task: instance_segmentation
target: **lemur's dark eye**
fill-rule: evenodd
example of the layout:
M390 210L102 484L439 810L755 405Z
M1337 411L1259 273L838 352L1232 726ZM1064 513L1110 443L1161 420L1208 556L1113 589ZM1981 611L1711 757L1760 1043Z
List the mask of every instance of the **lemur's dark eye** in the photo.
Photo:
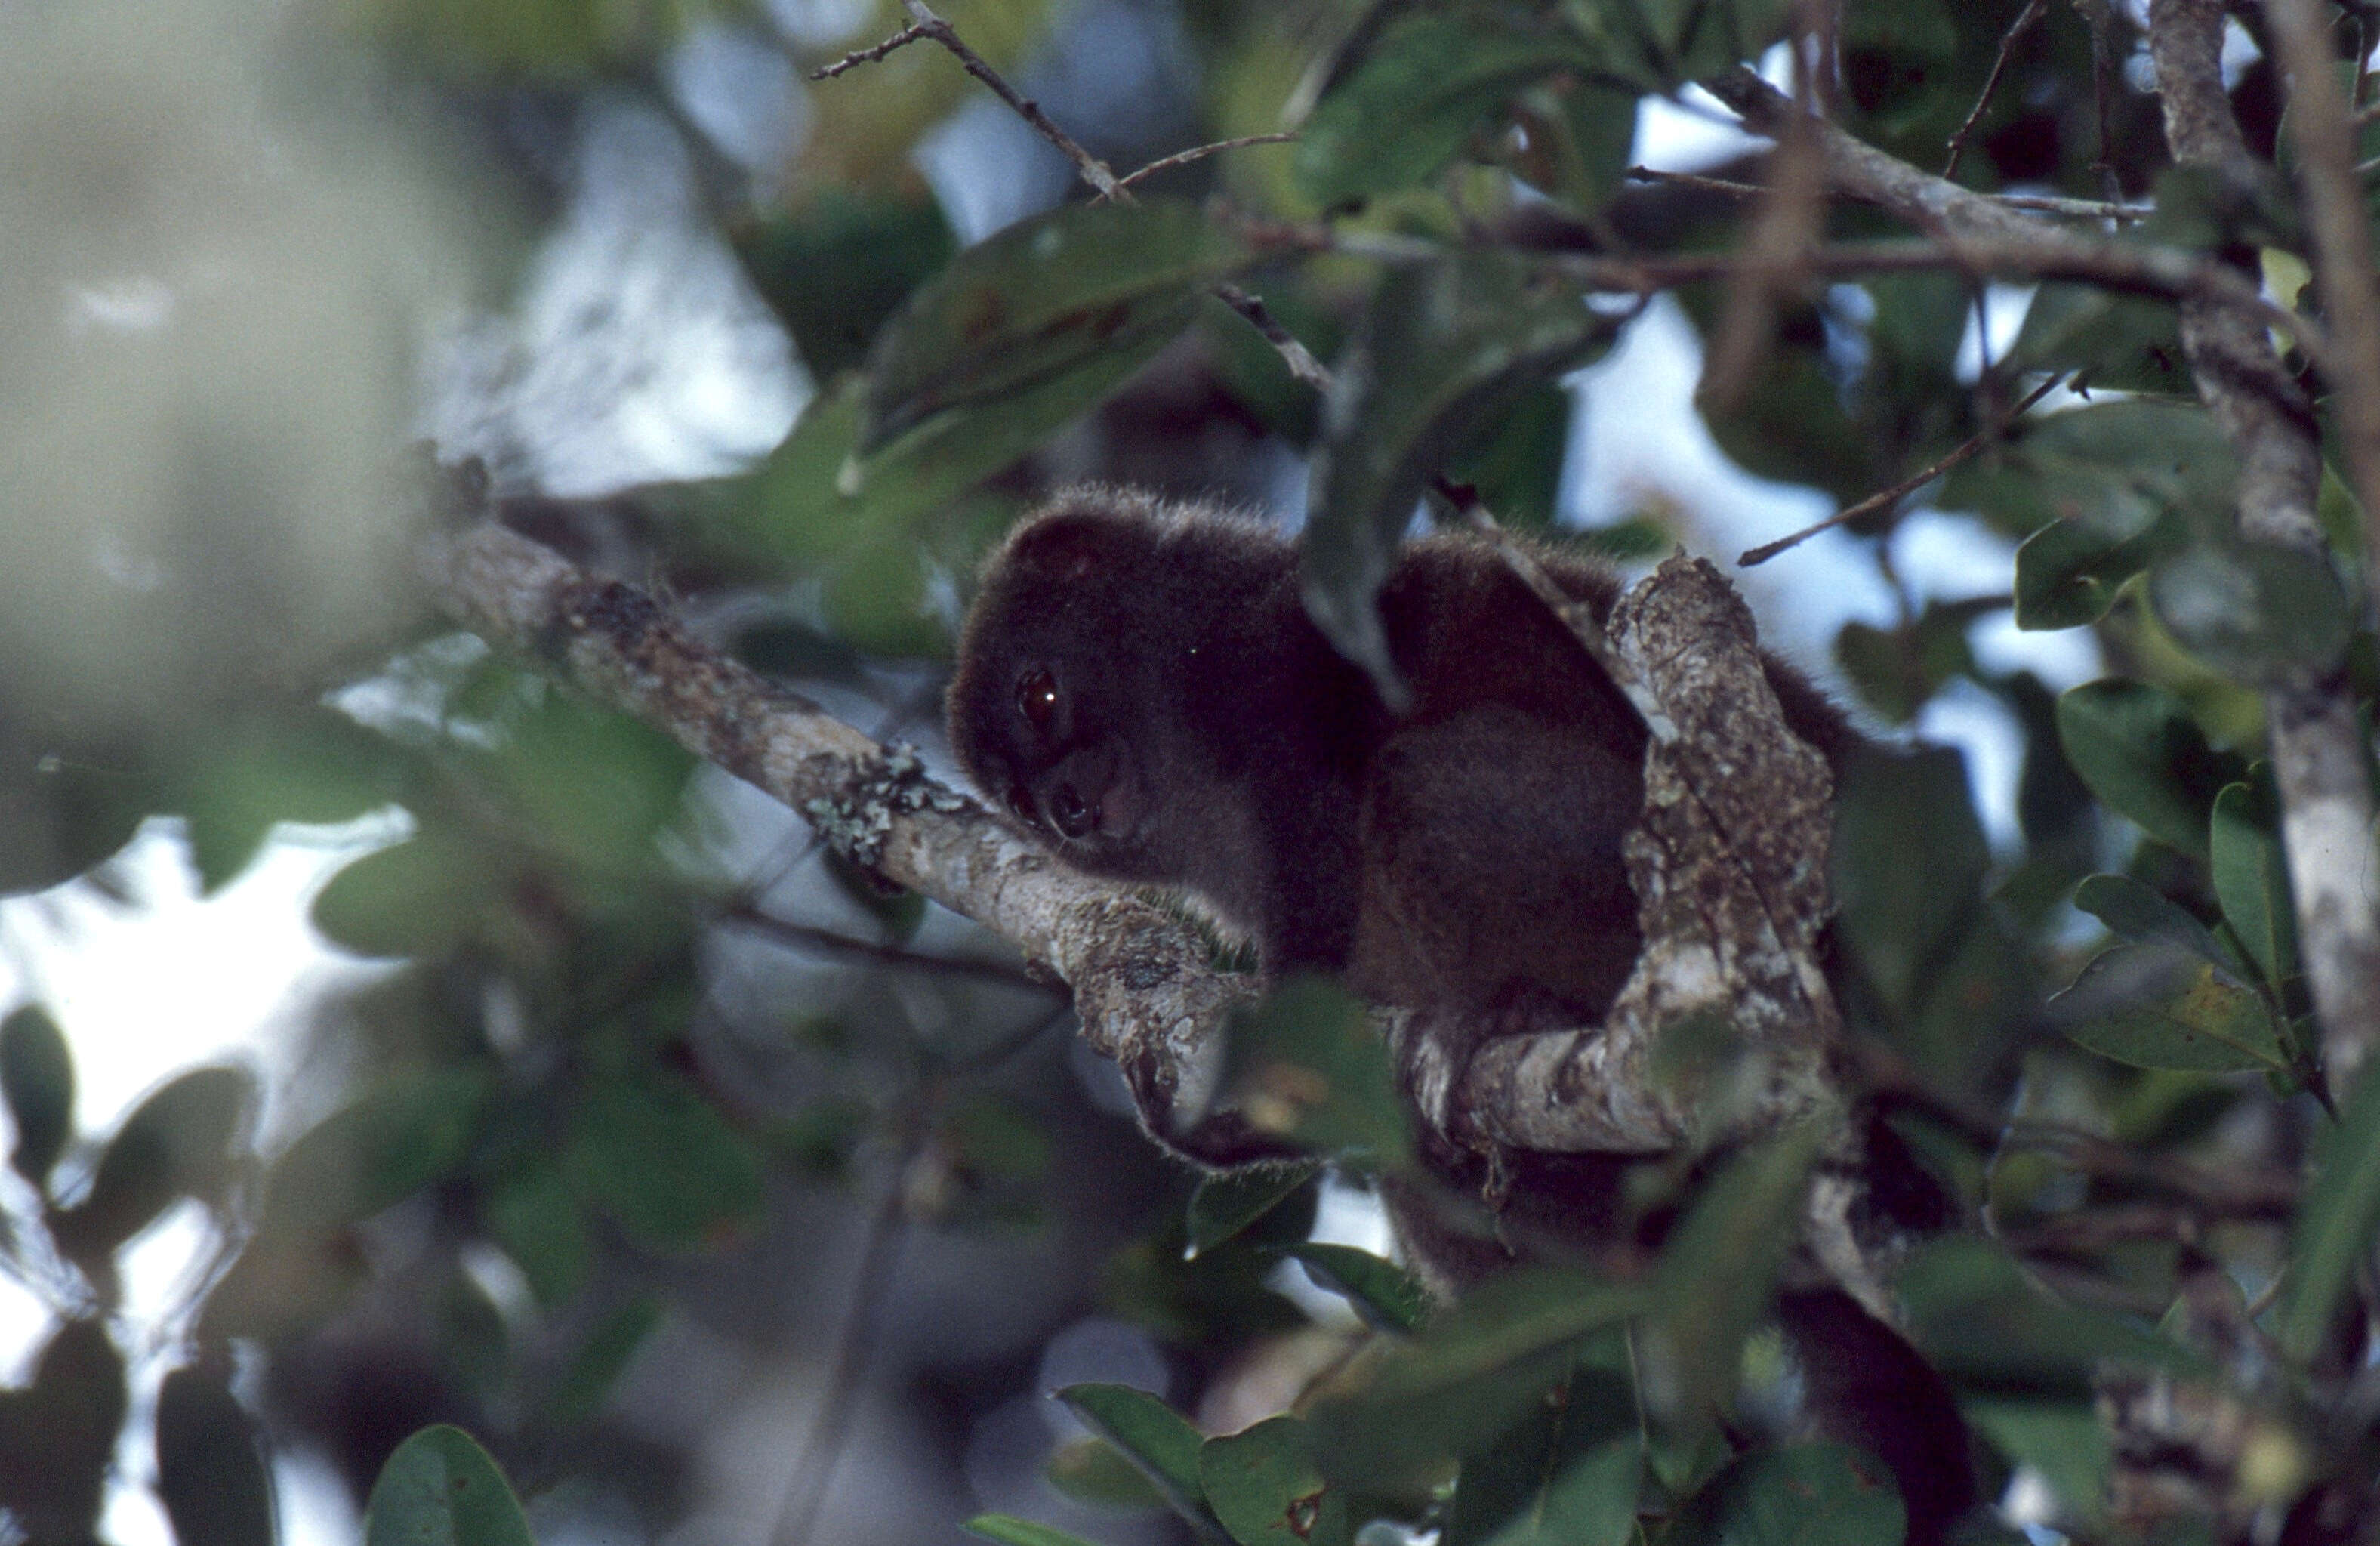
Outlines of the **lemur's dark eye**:
M1038 667L1027 672L1019 679L1016 689L1016 702L1020 712L1036 732L1047 736L1054 723L1059 699L1059 688L1055 677L1049 669Z

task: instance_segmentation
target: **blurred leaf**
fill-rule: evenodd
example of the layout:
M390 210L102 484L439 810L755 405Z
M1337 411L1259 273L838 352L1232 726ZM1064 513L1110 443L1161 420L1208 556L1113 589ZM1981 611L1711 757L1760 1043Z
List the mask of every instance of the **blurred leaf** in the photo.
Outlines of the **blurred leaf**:
M1938 498L1944 508L1976 507L2005 530L2027 535L2054 519L2070 520L2110 547L2141 538L2170 512L2191 518L2199 530L2212 530L2227 521L2237 466L2227 442L2204 408L2183 400L2140 398L2075 408L2019 420L2008 444L1950 473Z
M1818 1443L1753 1452L1735 1460L1684 1503L1663 1539L1665 1546L1796 1546L1822 1540L1833 1546L1897 1546L1906 1530L1905 1512L1892 1473L1871 1455L1840 1443Z
M1236 1009L1231 1019L1224 1080L1239 1110L1258 1129L1322 1153L1352 1157L1368 1164L1394 1167L1411 1154L1410 1116L1393 1078L1383 1041L1373 1033L1364 1005L1334 982L1311 975L1284 979L1253 1009Z
M870 358L866 426L857 447L861 456L876 453L941 413L1006 399L1133 346L1168 340L1190 323L1196 290L1253 262L1254 251L1192 204L1163 199L1072 205L1019 222L963 252L921 288L880 336Z
M980 1514L965 1521L963 1527L967 1532L1009 1546L1094 1546L1080 1538L1050 1527L1004 1515Z
M1328 1486L1314 1462L1306 1424L1296 1417L1269 1418L1237 1434L1206 1440L1198 1452L1199 1473L1203 1490L1218 1519L1239 1546L1346 1546L1350 1536L1344 1496Z
M390 748L375 734L331 708L310 703L296 712L222 728L198 750L179 803L185 817L190 856L203 893L211 894L244 871L275 823L333 823L351 821L386 804L394 790L385 771Z
M314 1229L361 1221L451 1173L461 1162L479 1128L480 1112L494 1089L494 1076L487 1068L466 1065L393 1075L297 1139L272 1165L261 1227L270 1230Z
M1318 1160L1251 1166L1205 1175L1188 1203L1187 1225L1192 1252L1204 1251L1235 1236L1271 1211L1292 1195L1314 1183L1323 1168Z
M1503 12L1477 9L1411 15L1392 24L1356 68L1327 94L1303 126L1293 162L1300 191L1328 209L1420 183L1437 172L1527 84L1560 72L1593 78L1605 72L1603 55L1584 38L1562 28L1518 26Z
M2330 1334L2332 1323L2380 1229L2380 1080L2368 1068L2359 1078L2338 1121L2316 1138L2310 1179L2291 1231L2291 1249L2279 1321L2281 1345L2301 1368L2313 1361Z
M856 686L865 673L861 655L846 642L801 622L779 619L742 628L735 634L732 648L737 659L764 675L783 678L822 680Z
M1664 1247L1653 1279L1653 1311L1646 1323L1658 1376L1645 1381L1648 1399L1675 1418L1696 1424L1728 1409L1739 1381L1744 1341L1768 1310L1779 1273L1802 1234L1802 1199L1824 1134L1818 1123L1801 1124L1730 1160L1708 1183Z
M752 1227L764 1207L767 1188L752 1145L690 1086L674 1077L650 1071L640 1077L607 1079L580 1092L563 1161L575 1186L642 1243L665 1250L688 1250Z
M2057 721L2060 741L2070 765L2104 805L2136 822L2159 841L2203 861L2207 856L2208 820L2216 792L2239 774L2215 754L2180 700L2161 688L2111 677L2070 689L2058 700Z
M2022 939L1992 909L1984 909L1919 983L1914 1014L1898 1020L1883 1032L1926 1076L1930 1089L1968 1091L1983 1098L1992 1089L1994 1077L2007 1065L2015 1042L2026 1033L2039 1004L2034 965Z
M1933 748L1904 754L1870 747L1852 761L1842 778L1833 863L1841 929L1866 975L1888 1004L1904 1013L1920 998L1930 972L1972 925L1990 855L1973 806L1963 758L1956 749ZM1923 866L1908 862L1912 852L1927 856Z
M2121 585L2187 539L2183 522L2168 514L2134 534L2118 541L2082 522L2057 518L2037 528L2017 549L2015 575L2015 621L2022 630L2055 630L2095 623L2108 612Z
M2044 1013L2051 1025L2078 1044L2120 1063L2144 1068L2214 1072L2256 1070L2286 1074L2291 1065L2267 1001L2180 944L2161 943L2120 945L2091 960L2070 987L2050 998Z
M128 1408L125 1361L101 1321L78 1319L58 1325L38 1355L29 1390L5 1393L6 1406L0 1406L0 1507L30 1542L80 1543L92 1540L113 1454Z
M958 247L939 202L922 184L910 183L894 189L832 184L811 185L796 206L774 208L730 230L733 247L760 295L785 323L811 376L822 382L862 362L880 327L923 281L944 267Z
M1199 1473L1201 1434L1160 1399L1146 1392L1120 1384L1084 1383L1064 1387L1054 1393L1101 1438L1113 1446L1150 1481L1169 1506L1196 1526L1212 1524Z
M208 1296L200 1312L197 1335L203 1344L239 1336L273 1343L310 1331L338 1312L368 1277L370 1268L350 1231L254 1236Z
M45 1187L49 1173L73 1136L75 1077L70 1050L52 1017L41 1006L28 1004L11 1012L0 1025L0 1094L5 1097L16 1135L10 1161L12 1166L38 1189Z
M2093 1373L2106 1361L2135 1365L2187 1375L2203 1369L2195 1355L2115 1312L2055 1297L2034 1285L1997 1244L1968 1236L1946 1238L1919 1247L1894 1283L1908 1310L1911 1340L1960 1389L2005 1396L2083 1401L2091 1400Z
M1547 383L1609 344L1617 324L1587 309L1581 289L1539 272L1510 254L1480 250L1390 269L1381 279L1357 334L1342 359L1326 408L1325 436L1314 468L1312 505L1304 545L1303 580L1308 612L1344 654L1367 669L1393 699L1401 690L1374 599L1430 477L1503 418L1533 387Z
M640 873L653 864L655 836L678 816L696 759L660 731L624 713L598 708L569 694L549 691L532 712L520 716L498 751L496 770L500 782L552 851L597 873Z
M557 1427L571 1428L593 1419L635 1355L661 1322L662 1309L654 1298L641 1297L617 1310L598 1324L559 1378L545 1406L544 1419Z
M1445 1528L1445 1546L1623 1546L1634 1525L1644 1462L1638 1407L1627 1377L1628 1347L1617 1330L1585 1339L1578 1365L1511 1430L1479 1438L1463 1459Z
M549 1156L540 1156L487 1188L480 1204L481 1219L490 1235L521 1270L540 1307L554 1309L573 1299L587 1281L593 1258L593 1243L583 1214L560 1166Z
M1972 1427L2013 1461L2034 1467L2046 1479L2066 1512L2088 1517L2103 1506L2111 1455L2108 1433L2089 1403L1968 1397L1960 1402L1961 1412Z
M1099 1507L1131 1511L1156 1511L1167 1508L1167 1499L1126 1456L1111 1444L1099 1438L1087 1438L1058 1444L1043 1470L1045 1480L1064 1496Z
M191 1366L168 1372L159 1388L154 1423L158 1493L180 1546L272 1546L275 1539L273 1495L261 1439L253 1421L218 1375Z
M980 1177L1027 1184L1047 1175L1052 1153L1050 1135L1033 1113L996 1091L981 1090L962 1098L950 1108L940 1135L956 1163Z
M1475 449L1448 462L1447 474L1453 481L1474 487L1480 500L1504 526L1520 530L1543 530L1552 525L1567 447L1572 410L1572 395L1556 383L1548 381L1526 390L1502 417L1500 425Z
M2298 673L2326 668L2343 653L2354 624L2344 594L2330 568L2319 559L2288 548L2230 540L2205 540L2163 559L2151 574L2147 594L2158 618L2182 646L2210 667L2242 682L2269 686Z
M2276 993L2299 972L2294 911L2286 858L2278 836L2279 807L2268 763L2254 763L2246 782L2227 785L2216 797L2210 822L2210 878L2226 919Z
M1584 213L1600 213L1621 189L1634 140L1639 92L1634 89L1583 82L1564 72L1534 86L1521 96L1515 116L1527 141L1512 159L1512 170L1534 188Z
M1911 626L1888 631L1855 622L1846 625L1836 637L1835 655L1864 701L1893 723L1907 723L1953 676L1974 674L1974 662L1967 635L1978 618L2000 610L2007 603L1997 598L1929 603Z
M433 956L468 935L478 925L495 881L482 855L476 863L457 844L439 836L419 835L363 856L341 869L315 897L311 909L312 925L332 943L366 956Z
M123 848L155 804L155 792L127 753L20 739L14 725L0 724L0 896L46 890L81 875Z
M406 1440L389 1458L372 1487L365 1511L365 1546L535 1546L520 1506L496 1465L484 1449L461 1429L442 1425L424 1429Z
M1300 1262L1318 1285L1344 1296L1362 1319L1376 1330L1406 1334L1419 1329L1431 1309L1426 1290L1413 1275L1393 1262L1350 1246L1308 1243L1286 1248L1283 1254Z
M213 1205L229 1179L235 1150L245 1150L257 1103L256 1077L244 1066L217 1065L184 1072L155 1090L128 1115L102 1153L91 1187L79 1202L55 1217L52 1229L61 1251L86 1267L106 1258L144 1229L178 1199L187 1195Z
M2007 361L2016 371L2087 371L2090 384L2112 390L2186 396L2194 392L2180 343L2178 312L2170 299L2115 293L2098 286L2053 281L2037 289Z

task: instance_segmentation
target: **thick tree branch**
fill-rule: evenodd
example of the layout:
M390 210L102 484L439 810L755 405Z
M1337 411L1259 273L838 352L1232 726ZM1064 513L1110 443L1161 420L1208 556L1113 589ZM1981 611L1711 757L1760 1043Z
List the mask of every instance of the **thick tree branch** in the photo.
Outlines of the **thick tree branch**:
M2265 694L2268 728L2302 956L2323 1031L2323 1058L2333 1088L2344 1094L2380 1034L2380 849L2362 729L2342 673L2274 687ZM2230 441L2240 461L2238 521L2243 535L2326 558L2328 547L2315 513L2323 469L2313 408L2274 354L2261 326L2238 310L2195 298L2180 306L2181 342L2200 394ZM2224 14L2220 0L2151 0L2149 32L2167 136L2177 161L2237 179L2256 175L2221 83L2219 66ZM2345 392L2343 369L2325 366L2325 373Z

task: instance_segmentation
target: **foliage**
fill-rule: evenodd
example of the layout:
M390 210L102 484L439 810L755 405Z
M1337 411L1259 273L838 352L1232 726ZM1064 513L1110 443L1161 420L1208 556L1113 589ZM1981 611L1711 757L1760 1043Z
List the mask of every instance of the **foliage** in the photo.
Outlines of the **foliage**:
M768 1274L809 1271L791 1316L824 1323L844 1291L810 1209L844 1199L863 1237L951 1248L972 1309L1024 1303L1013 1345L946 1358L885 1332L899 1251L868 1249L839 1347L882 1333L952 1425L1032 1384L1034 1344L1087 1306L1148 1332L1189 1399L1096 1381L1054 1393L1089 1431L1050 1467L1070 1496L1173 1516L1200 1542L1348 1542L1390 1525L1475 1543L1898 1540L1903 1503L1870 1455L1791 1440L1771 1321L1826 1134L1626 1166L1612 1259L1516 1272L1439 1310L1395 1261L1308 1236L1324 1176L1429 1187L1410 1111L1361 1008L1327 982L1283 982L1235 1028L1225 1088L1295 1159L1191 1186L1082 1093L1053 1038L1054 994L962 925L777 834L778 852L676 746L427 623L292 692L255 688L201 724L0 715L0 892L95 883L145 818L173 817L202 889L230 885L278 832L378 814L403 836L346 865L311 903L323 938L389 970L316 1026L346 1081L296 1130L259 1141L255 1076L226 1065L173 1074L104 1137L77 1127L75 1055L39 1003L0 1020L0 1080L13 1135L1 1255L51 1315L27 1371L0 1394L0 1515L38 1542L91 1540L125 1423L148 1425L160 1500L182 1546L272 1540L270 1452L234 1349L295 1369L358 1323L419 1329L462 1428L432 1425L368 1457L367 1541L516 1546L538 1513L613 1490L659 1535L684 1501L600 1457L645 1348L795 1297ZM2319 1537L2325 1497L2371 1501L2370 1284L2380 1216L2380 1082L2336 1088L2316 1020L2266 694L2319 681L2369 724L2380 682L2351 494L2325 481L2326 553L2249 543L2235 530L2240 457L2189 374L2172 298L2063 279L2039 286L2010 347L1972 373L1961 362L1980 282L1949 263L1784 284L1742 392L1706 409L1715 440L1748 470L1856 501L1971 444L1979 454L1852 526L1896 607L1836 637L1840 675L1876 727L1928 729L1946 704L1998 704L2021 756L2011 831L1959 751L1920 740L1876 745L1845 774L1834 858L1840 995L1877 1114L1969 1215L1909 1253L1890 1284L1916 1347L1951 1385L1996 1486L2017 1475L2071 1539ZM1218 476L1186 446L1225 431L1305 469L1310 613L1392 692L1372 593L1423 505L1465 489L1516 525L1545 525L1568 475L1567 373L1603 358L1647 300L1582 258L1687 259L1733 248L1758 205L1626 175L1639 105L1768 52L1798 12L1773 0L1466 0L1355 6L1182 5L1172 131L1066 124L1119 167L1302 116L1298 143L1221 152L1100 202L1077 197L964 245L908 160L972 85L926 42L811 87L812 137L765 175L710 178L704 213L819 383L782 444L743 473L636 493L635 549L744 655L867 724L925 736L972 566L1035 492L1085 471L1203 492ZM2303 269L2308 237L2287 182L2228 192L2168 165L2125 7L2051 6L2013 35L2021 1L1844 0L1827 103L1844 129L1930 170L1961 132L1966 185L2147 203L2120 240ZM355 5L378 67L460 124L546 101L674 103L664 61L703 6ZM2148 1381L2238 1443L2193 1454L2180 1503L2109 1489L2123 1456L2099 1417L2128 1381ZM1895 523L1927 503L2012 553L1981 594L1921 595L1900 576ZM210 1255L162 1336L125 1320L125 1257L176 1211L204 1216ZM1044 57L1074 23L1023 0L947 7L996 67ZM2058 693L1985 647L1996 627L2088 633L2106 674ZM992 1512L966 1528L1022 1546L1063 1546L1099 1516ZM1319 393L1216 289L1244 286L1333 373ZM1197 1425L1271 1371L1297 1392L1233 1433ZM1727 278L1669 286L1706 334L1730 323ZM2252 144L2271 144L2272 68L2260 61L2237 92ZM1875 209L1828 204L1822 240L1901 235ZM880 33L776 37L767 46L815 67ZM1354 1311L1319 1333L1284 1294L1299 1273ZM1639 555L1689 532L1657 510L1604 542ZM2072 391L2009 423L2006 409L2055 371ZM486 1263L519 1279L520 1303L492 1302Z

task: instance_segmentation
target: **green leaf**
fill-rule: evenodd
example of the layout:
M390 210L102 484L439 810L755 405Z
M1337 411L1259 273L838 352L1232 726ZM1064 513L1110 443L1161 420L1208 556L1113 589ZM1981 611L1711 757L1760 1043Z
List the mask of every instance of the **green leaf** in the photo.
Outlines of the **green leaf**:
M2028 534L2054 519L2069 519L2111 546L2141 537L2170 514L2200 531L2216 529L2228 518L2237 464L2219 429L2203 408L2181 400L2134 399L2072 409L2020 420L2015 439L1990 456L1972 461L1947 478L1938 501L1946 508L1977 508L2007 530Z
M1906 1530L1905 1511L1892 1473L1871 1455L1840 1443L1818 1443L1753 1452L1733 1462L1685 1503L1664 1537L1664 1546L1803 1546L1819 1541L1833 1546L1898 1546Z
M976 1516L965 1522L963 1528L969 1533L1009 1546L1094 1546L1080 1538L1050 1527L1004 1515L988 1513Z
M366 956L431 956L467 937L478 926L493 882L483 856L475 858L441 836L425 834L370 853L344 867L315 896L310 914L315 928L335 945Z
M79 876L122 849L155 805L157 794L151 781L134 769L135 758L114 748L65 746L47 739L20 740L15 725L0 725L0 896L42 891Z
M2316 1138L2311 1175L2291 1232L2291 1252L2279 1320L2281 1345L2299 1365L2310 1363L2321 1349L2361 1263L2366 1260L2380 1225L2380 1079L2368 1070L2360 1077L2338 1121Z
M2101 1506L2112 1456L2107 1431L2088 1402L1969 1397L1961 1400L1960 1410L1970 1425L2011 1460L2039 1469L2064 1506L2060 1512L2084 1517Z
M2207 665L2245 684L2266 686L2335 663L2346 648L2354 623L2344 592L2325 562L2292 549L2226 539L2203 541L2161 561L2151 574L2147 594L2157 616L2179 642Z
M2071 766L2103 805L2137 823L2160 842L2204 861L2206 857L2208 822L2215 796L2231 779L2180 701L2162 688L2112 677L2069 689L2057 702L2057 722L2060 743Z
M1668 1412L1695 1424L1727 1409L1739 1381L1743 1344L1767 1312L1779 1273L1802 1233L1803 1196L1824 1134L1819 1123L1800 1125L1731 1160L1707 1185L1663 1248L1653 1284L1654 1310L1647 1321L1648 1350L1656 1350L1657 1377L1646 1380L1646 1395Z
M478 1131L481 1111L494 1089L493 1074L482 1067L462 1065L392 1076L295 1140L271 1168L262 1227L274 1230L315 1229L361 1221L455 1171Z
M2194 389L2180 338L2178 312L2172 300L2116 293L2098 286L2054 281L2040 287L2033 299L2007 362L2018 371L2087 370L2091 384L2107 389L2187 397Z
M372 1487L365 1513L365 1546L534 1546L522 1509L495 1463L474 1439L458 1428L442 1425L422 1430L405 1441L389 1458Z
M1909 1312L1909 1333L1918 1349L1962 1391L2033 1399L2046 1397L2088 1403L2095 1372L2106 1362L2142 1366L2187 1375L2203 1370L2203 1361L2178 1345L2116 1312L2057 1298L2036 1286L1997 1244L1971 1236L1944 1238L1918 1248L1893 1284Z
M544 1409L546 1420L558 1427L573 1427L592 1418L636 1354L661 1322L662 1309L656 1301L647 1296L629 1303L599 1323L557 1381Z
M595 1249L583 1212L558 1163L542 1155L487 1189L480 1203L481 1218L491 1236L520 1268L534 1296L541 1307L554 1309L573 1299L588 1280Z
M2210 822L2210 878L2226 919L2276 993L2299 972L2294 912L2286 857L2278 836L2279 807L2268 763L2257 762L2245 782L2226 786L2216 797Z
M2046 1022L2079 1044L2115 1061L2142 1068L2214 1072L2255 1070L2286 1074L2291 1066L2271 1008L2264 997L2180 945L2164 942L2143 945L2126 944L2104 953L2086 965L2072 985L2051 998L2044 1008Z
M1265 1419L1237 1434L1206 1440L1199 1452L1200 1484L1217 1517L1238 1546L1346 1546L1350 1535L1344 1496L1328 1485L1314 1461L1307 1425L1297 1418L1283 1416Z
M2130 537L2114 540L2083 522L2059 519L2042 525L2018 547L2015 563L2014 617L2020 630L2055 630L2095 623L2108 612L2123 584L2187 538L2185 524L2168 514Z
M1099 1435L1116 1449L1154 1485L1167 1504L1195 1525L1212 1525L1200 1477L1199 1451L1204 1440L1195 1428L1154 1394L1119 1384L1086 1383L1064 1387L1054 1393Z
M315 703L289 715L256 719L220 729L198 751L181 801L190 854L203 893L212 893L245 870L274 825L280 822L329 823L348 822L387 803L393 791L384 772L387 746L374 734L336 711Z
M2126 875L2102 873L2086 877L2078 887L2074 899L2077 908L2100 919L2111 932L2133 943L2173 945L2228 974L2237 970L2239 964L2197 918L2144 883Z
M180 1546L274 1546L274 1500L262 1443L254 1423L217 1373L186 1366L166 1375L159 1389L154 1422L157 1490Z
M1492 1434L1482 1433L1463 1456L1445 1527L1445 1546L1620 1546L1635 1525L1644 1459L1639 1411L1628 1375L1630 1352L1625 1339L1616 1328L1583 1340L1578 1363L1515 1427Z
M1239 1111L1258 1129L1318 1151L1385 1166L1400 1164L1411 1153L1410 1114L1395 1084L1385 1044L1372 1030L1364 1005L1332 980L1308 974L1281 980L1255 1008L1235 1010L1230 1024L1224 1083Z
M1832 861L1841 929L1865 974L1889 1006L1904 1012L1918 1006L1935 966L1955 948L1972 927L1990 855L1972 802L1963 757L1954 749L1934 748L1905 754L1871 747L1852 762L1842 780ZM1909 854L1925 853L1923 866L1909 863Z
M1352 1247L1320 1243L1309 1243L1285 1248L1283 1254L1300 1262L1318 1284L1344 1296L1366 1322L1377 1330L1403 1333L1415 1332L1429 1314L1430 1303L1422 1284L1410 1273L1391 1261Z
M639 1077L607 1080L580 1093L563 1162L575 1185L638 1240L663 1250L687 1250L747 1230L757 1223L767 1198L760 1164L752 1145L688 1084L653 1071Z
M1230 1240L1263 1218L1289 1198L1315 1182L1323 1168L1319 1161L1300 1161L1287 1163L1257 1165L1205 1176L1191 1198L1187 1215L1188 1245L1193 1255Z
M77 1205L55 1217L53 1230L61 1250L87 1267L103 1259L147 1227L175 1201L187 1195L212 1204L229 1180L235 1151L245 1150L257 1102L256 1077L243 1066L219 1065L195 1069L175 1077L148 1096L123 1122L101 1156L90 1189Z
M24 1004L0 1022L0 1095L5 1097L16 1135L9 1163L38 1189L45 1187L48 1175L73 1135L75 1079L71 1053L53 1018L39 1005Z
M1586 308L1583 291L1506 253L1478 250L1392 269L1384 275L1339 370L1326 408L1326 432L1314 468L1312 507L1305 538L1303 581L1308 612L1344 654L1368 670L1394 701L1402 692L1374 599L1430 477L1499 422L1528 391L1582 362L1615 336L1615 323Z
M1411 15L1391 25L1359 67L1323 98L1304 126L1293 162L1301 192L1326 207L1343 205L1421 182L1433 176L1528 84L1560 72L1592 77L1603 72L1603 57L1584 38L1561 29L1517 26L1496 11Z
M1086 1437L1057 1445L1042 1470L1048 1484L1067 1497L1102 1508L1141 1512L1161 1511L1169 1507L1166 1498L1122 1452L1103 1439Z
M799 204L776 204L728 227L732 244L759 294L783 321L813 378L823 381L861 363L877 331L919 284L948 263L958 246L939 202L923 188L830 184L809 186Z
M1162 345L1189 323L1197 290L1253 262L1256 253L1193 204L1172 200L1071 205L1016 224L962 253L917 292L880 335L870 359L866 425L857 449L871 455L940 414L1006 399L1135 345Z

